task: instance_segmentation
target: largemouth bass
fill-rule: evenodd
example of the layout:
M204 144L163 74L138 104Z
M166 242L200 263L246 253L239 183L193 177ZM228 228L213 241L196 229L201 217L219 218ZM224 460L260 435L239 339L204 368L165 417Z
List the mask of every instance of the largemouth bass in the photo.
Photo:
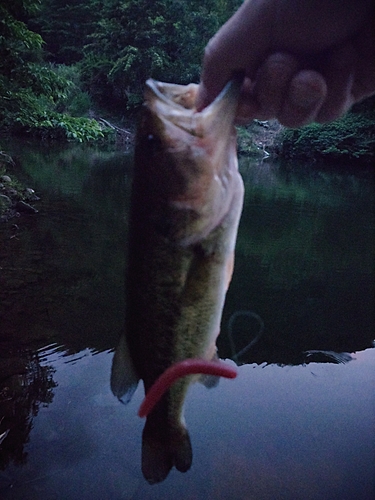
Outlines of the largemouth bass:
M233 79L212 104L199 113L194 107L198 85L181 86L148 80L146 84L145 102L136 137L135 164L130 214L128 266L126 280L126 313L125 334L121 339L113 360L111 383L113 393L125 402L129 401L141 378L147 394L152 386L172 365L189 359L216 360L216 344L226 292L232 276L237 230L243 203L243 184L237 165L235 130L233 125L241 84L241 80ZM161 398L147 417L142 440L142 472L150 483L163 481L173 466L182 471L189 470L193 458L189 435L184 423L183 406L187 390L194 377L190 375L176 381ZM206 380L208 386L213 380Z

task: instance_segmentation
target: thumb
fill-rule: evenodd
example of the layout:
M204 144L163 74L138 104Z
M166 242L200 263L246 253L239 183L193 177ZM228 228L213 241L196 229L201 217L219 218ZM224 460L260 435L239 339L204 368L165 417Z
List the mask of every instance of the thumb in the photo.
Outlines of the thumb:
M201 78L196 101L197 111L201 110L212 102L231 78L234 73L243 72L247 78L253 79L260 62L264 59L270 48L270 25L269 20L262 7L264 2L254 0L250 2L245 2L231 18L226 22L209 42L206 47L203 60ZM253 5L255 3L262 4L258 7Z

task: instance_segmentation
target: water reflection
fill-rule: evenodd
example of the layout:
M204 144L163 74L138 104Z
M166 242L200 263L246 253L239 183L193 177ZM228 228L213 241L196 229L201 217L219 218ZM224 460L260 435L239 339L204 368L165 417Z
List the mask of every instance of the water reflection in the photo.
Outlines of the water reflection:
M130 181L131 157L127 167L121 152L121 163L112 160L117 154L93 150L89 153L81 148L68 148L55 151L24 147L21 158L15 151L14 158L23 165L19 175L32 184L43 197L38 206L40 212L37 217L25 216L0 227L0 257L1 261L0 316L1 327L0 342L0 434L7 432L0 449L0 467L4 468L10 461L25 463L26 455L23 449L28 440L33 418L38 412L38 406L52 402L54 384L52 367L42 366L40 350L54 342L56 351L62 352L66 356L89 348L96 353L114 347L123 324L123 276L126 220L126 207L124 201ZM17 221L17 230L12 226Z
M226 338L231 317L238 309L252 311L264 321L264 334L248 353L241 358L242 362L297 364L305 362L304 352L312 349L341 352L351 352L372 346L374 317L373 297L374 293L374 250L373 175L368 173L355 175L345 172L319 172L301 167L291 171L264 162L262 166L247 164L242 165L245 184L245 202L236 251L236 270L227 297L222 334L219 338L219 348L223 356L231 356L232 352ZM244 316L234 324L237 351L247 345L259 329L258 322Z
M2 278L7 286L0 291L2 326L8 337L22 345L25 341L35 347L41 347L52 342L62 345L67 352L76 352L87 347L100 351L114 346L122 326L123 295L124 291L123 277L127 214L126 200L130 183L131 157L121 153L117 154L74 148L57 151L30 149L25 148L22 155L23 176L31 182L39 192L43 191L43 199L39 204L40 214L36 217L24 217L17 219L18 231L15 238L10 224L1 226L1 241L0 254L2 265Z
M143 390L138 388L128 408L120 405L109 391L108 380L112 356L106 352L94 355L87 350L80 354L85 356L78 362L69 362L75 357L58 358L56 354L47 355L44 363L56 366L54 403L40 409L27 445L28 461L22 468L9 466L0 477L0 493L3 499L56 500L95 499L164 500L179 497L191 499L211 498L217 500L232 498L236 500L277 498L317 500L329 500L333 498L373 500L374 443L372 438L374 425L373 397L375 356L372 348L355 355L356 360L346 365L315 363L305 366L281 367L274 365L244 365L239 368L239 377L233 381L222 380L216 390L208 391L200 384L192 385L188 395L186 414L194 450L194 463L188 474L181 474L173 470L164 482L150 487L143 478L140 470L143 421L135 415L143 396Z
M0 495L7 499L78 498L101 498L168 499L180 494L188 498L278 498L281 490L286 498L332 499L372 498L373 436L373 351L374 297L373 250L374 223L373 206L373 178L367 174L337 173L283 169L271 164L241 166L247 190L238 241L235 273L227 297L218 345L221 358L234 356L227 334L231 316L241 311L253 311L265 325L261 336L239 360L243 365L238 381L223 381L215 391L203 391L198 384L189 389L186 414L194 450L193 468L185 476L172 472L165 482L149 491L140 474L142 421L135 416L143 395L138 389L129 408L122 407L110 393L108 382L112 352L124 325L124 274L128 199L131 177L131 157L120 153L76 148L46 151L17 147L11 152L22 165L20 172L42 198L38 205L39 215L18 218L16 234L10 223L0 226L0 435L10 430L0 446ZM235 352L240 351L259 334L259 321L245 314L232 324ZM306 351L356 352L349 363L335 366L327 357L306 359ZM280 368L269 363L298 366Z
M18 465L25 464L27 459L27 453L24 449L24 445L28 442L33 420L38 414L39 408L52 402L53 398L53 388L57 386L53 379L54 368L50 366L41 366L38 352L26 351L21 354L14 351L14 346L7 348L3 342L1 346L0 371L1 375L0 386L0 432L1 438L0 470L4 469L12 462Z

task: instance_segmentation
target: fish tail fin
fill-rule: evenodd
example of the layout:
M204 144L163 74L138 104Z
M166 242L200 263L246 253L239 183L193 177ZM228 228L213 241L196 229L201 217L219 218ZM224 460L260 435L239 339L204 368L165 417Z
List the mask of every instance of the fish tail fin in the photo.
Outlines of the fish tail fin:
M137 387L139 380L133 365L125 336L124 334L120 340L115 352L113 359L111 373L111 379L110 383L112 392L120 401L126 404L130 401Z
M192 462L192 448L189 434L186 428L181 425L172 429L166 429L166 432L161 432L160 427L147 425L147 421L143 432L142 441L142 473L149 484L154 484L163 481L168 475L174 465L179 472L185 472L190 469Z

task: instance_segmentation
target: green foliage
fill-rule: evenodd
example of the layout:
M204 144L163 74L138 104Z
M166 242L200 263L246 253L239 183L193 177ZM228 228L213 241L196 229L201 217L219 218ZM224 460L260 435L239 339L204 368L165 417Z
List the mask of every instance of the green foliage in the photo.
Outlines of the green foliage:
M37 135L44 139L67 140L72 140L80 142L93 141L103 138L108 135L108 132L103 131L99 123L95 120L82 117L78 118L64 114L53 112L42 114L38 116L21 116L16 119L20 131L27 132L33 135Z
M11 5L0 4L0 129L15 133L26 133L46 138L82 141L87 141L101 139L106 135L97 121L84 118L75 118L70 115L86 114L91 105L90 97L80 89L79 73L76 67L57 66L44 63L41 58L43 41L40 35L29 30L24 22L18 19L27 18L28 12L34 12L39 5L39 1L21 0Z
M16 0L12 2L0 1L0 128L13 132L38 134L47 137L83 140L104 135L93 121L75 121L73 117L85 116L92 107L92 101L117 115L141 105L143 84L148 77L179 83L185 83L198 80L203 49L209 39L241 2L241 0L207 0L203 3L197 0L189 2L179 0ZM45 63L46 53L50 63Z
M249 127L239 126L237 129L237 149L238 153L242 156L252 156L256 157L260 156L260 152L254 141L254 137L253 136L252 131L250 131Z
M298 158L310 161L325 161L346 163L354 161L364 163L373 163L375 155L375 112L368 111L362 114L350 112L340 119L324 125L314 124L298 129L284 129L280 137L281 143L281 156L287 159L291 159Z
M46 138L81 141L102 139L108 135L96 121L84 118L95 105L120 117L138 107L143 99L143 85L147 78L185 84L199 79L201 61L204 48L210 38L241 4L243 0L190 0L92 0L0 0L0 129L18 133L26 133ZM352 112L336 122L322 126L315 124L296 130L284 130L280 136L280 155L289 159L297 157L309 161L325 160L343 162L370 162L374 160L375 120L374 98L354 107ZM278 130L266 128L262 121L239 130L239 151L248 155L272 151Z
M71 115L77 117L82 116L87 114L90 109L92 104L90 96L87 92L79 91L72 99L69 107L69 111Z
M53 70L57 77L61 79L65 84L65 92L59 98L55 100L55 107L57 111L74 116L82 116L86 115L92 106L92 102L88 93L82 90L81 84L80 73L79 69L77 65L66 66L66 65L61 64L59 65L52 65Z
M25 23L15 18L11 12L15 11L15 5L9 5L5 6L5 2L1 0L0 5L0 74L5 77L9 78L11 81L19 79L23 74L27 73L27 63L40 59L43 40L40 35L29 30ZM25 10L20 7L18 10L19 15L25 15Z
M76 63L82 59L84 45L88 43L87 36L92 33L100 14L99 3L97 0L72 0L68 1L62 0L43 0L39 15L29 22L33 29L41 34L45 43L45 49L49 60L55 63L68 65Z
M151 77L157 79L178 83L188 83L199 79L200 67L204 46L223 22L241 2L231 2L208 0L203 3L197 0L188 2L181 0L107 0L103 6L100 18L93 33L90 37L90 43L85 47L82 67L83 79L90 93L96 101L112 109L131 109L142 103L142 90L145 80Z
M66 79L51 67L44 67L36 64L34 72L31 67L27 86L12 84L5 77L0 77L0 127L14 133L23 134L25 133L47 139L76 140L80 142L101 139L108 135L95 120L91 120L87 118L75 118L70 114L78 114L78 111L87 111L91 103L89 97L84 93L70 80Z

